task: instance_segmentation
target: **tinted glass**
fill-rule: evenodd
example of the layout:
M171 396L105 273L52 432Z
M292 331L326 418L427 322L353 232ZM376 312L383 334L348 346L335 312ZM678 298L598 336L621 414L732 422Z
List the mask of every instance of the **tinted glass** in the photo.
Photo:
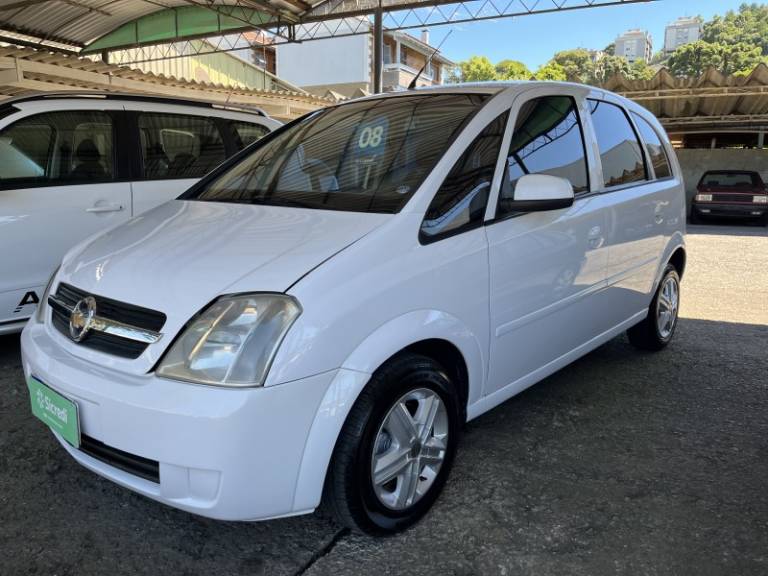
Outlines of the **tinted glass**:
M551 96L530 100L521 107L516 121L508 154L505 177L502 182L501 194L497 213L501 215L509 213L513 210L509 204L514 198L514 191L517 181L526 174L545 174L565 178L571 182L576 193L588 191L588 174L582 130L579 121L574 100L566 96Z
M113 176L113 132L111 116L103 112L77 111L40 114L22 119L0 132L0 186L31 186L58 183L81 183L110 180Z
M421 227L422 234L426 237L437 237L473 227L483 221L495 168L499 153L508 115L504 113L486 127L468 147L450 171L428 209Z
M624 111L618 106L600 101L588 100L601 157L604 182L605 187L618 186L647 179L641 147L637 137Z
M139 119L139 128L144 164L144 179L186 178L199 178L224 161L226 156L223 140L213 120L207 117L166 114L140 114Z
M728 188L751 188L760 186L760 182L756 174L745 172L708 172L702 179L702 185L707 187Z
M667 178L672 175L668 159L660 138L655 129L643 118L633 112L633 117L645 143L646 151L651 162L654 168L655 177L659 179Z
M366 212L396 212L406 203L438 160L465 122L479 107L486 97L481 95L421 94L358 101L318 111L291 124L257 143L252 153L205 186L192 191L185 198L213 201L281 205Z
M260 139L264 136L269 133L269 129L259 124L254 124L245 122L233 121L231 124L235 132L239 147L241 149Z

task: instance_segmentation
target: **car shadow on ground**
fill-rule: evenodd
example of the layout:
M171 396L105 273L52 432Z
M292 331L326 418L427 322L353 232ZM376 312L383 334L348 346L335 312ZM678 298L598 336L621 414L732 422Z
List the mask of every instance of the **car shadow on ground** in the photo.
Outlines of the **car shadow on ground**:
M768 445L766 363L767 326L681 319L675 342L665 351L654 354L638 352L621 336L467 425L452 477L434 510L423 521L404 534L380 540L351 534L318 515L251 524L206 520L163 506L104 480L77 465L30 414L19 359L18 338L0 337L0 517L0 541L8 551L3 574L100 574L104 573L255 574L489 574L714 573L762 574L766 573Z

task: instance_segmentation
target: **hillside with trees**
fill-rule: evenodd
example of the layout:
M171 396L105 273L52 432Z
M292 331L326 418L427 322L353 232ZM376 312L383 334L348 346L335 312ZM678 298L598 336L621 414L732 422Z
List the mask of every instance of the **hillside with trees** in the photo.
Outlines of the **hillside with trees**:
M473 82L497 80L566 80L595 85L600 84L616 74L621 74L627 78L643 80L652 78L659 69L665 67L675 76L698 76L711 67L725 74L747 75L761 62L768 63L768 5L753 4L742 4L737 11L729 11L724 15L718 15L703 23L703 32L700 40L680 47L670 55L666 56L661 52L654 55L650 65L641 60L631 64L622 56L615 55L613 43L602 50L591 50L580 48L557 52L552 58L535 71L531 71L520 61L506 59L494 64L486 56L474 56L459 63L448 81L455 82Z

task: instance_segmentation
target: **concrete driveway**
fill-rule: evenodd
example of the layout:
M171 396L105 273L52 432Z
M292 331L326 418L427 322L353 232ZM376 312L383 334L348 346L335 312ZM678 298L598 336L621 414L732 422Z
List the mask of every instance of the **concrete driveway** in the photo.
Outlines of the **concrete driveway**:
M73 462L29 411L16 337L0 337L0 573L60 575L132 574L221 575L318 575L405 574L414 575L697 574L765 575L768 571L768 234L763 227L706 226L690 228L688 269L684 278L682 316L675 342L661 354L638 353L622 336L468 425L450 482L432 513L416 527L397 537L373 539L350 534L317 515L256 524L224 523L200 519L145 499L95 476Z

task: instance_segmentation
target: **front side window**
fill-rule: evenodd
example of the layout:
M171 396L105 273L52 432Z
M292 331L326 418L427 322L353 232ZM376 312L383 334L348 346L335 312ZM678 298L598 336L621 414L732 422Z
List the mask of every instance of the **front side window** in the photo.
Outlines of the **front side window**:
M588 173L583 134L576 109L575 101L570 96L548 96L530 100L520 108L513 132L497 211L497 215L502 216L513 212L512 204L516 182L523 176L529 174L543 174L564 178L570 181L575 193L586 192L589 188Z
M244 148L268 134L271 131L263 125L239 121L232 121L231 125L235 133L239 149Z
M223 139L214 121L208 117L170 114L146 113L139 116L139 129L144 167L144 179L191 178L198 178L204 175L226 159L226 154Z
M620 107L610 103L594 100L588 100L601 158L604 186L608 188L646 180L647 176L640 142L626 114Z
M224 173L203 186L192 190L183 198L210 201L294 206L323 209L390 213L399 211L413 194L466 122L480 107L488 96L472 94L420 94L365 100L324 109L304 117L256 143L253 152Z
M633 112L633 117L645 143L646 151L651 163L654 168L655 178L660 179L671 177L671 171L669 162L661 140L658 134L651 124L639 115Z
M0 132L0 186L42 186L63 183L72 184L109 181L113 178L114 153L113 148L113 126L111 117L107 113L96 111L66 111L40 114L22 119Z
M424 238L432 239L474 227L483 221L495 169L508 116L505 112L488 125L467 148L448 174L428 209L421 227L421 233Z

